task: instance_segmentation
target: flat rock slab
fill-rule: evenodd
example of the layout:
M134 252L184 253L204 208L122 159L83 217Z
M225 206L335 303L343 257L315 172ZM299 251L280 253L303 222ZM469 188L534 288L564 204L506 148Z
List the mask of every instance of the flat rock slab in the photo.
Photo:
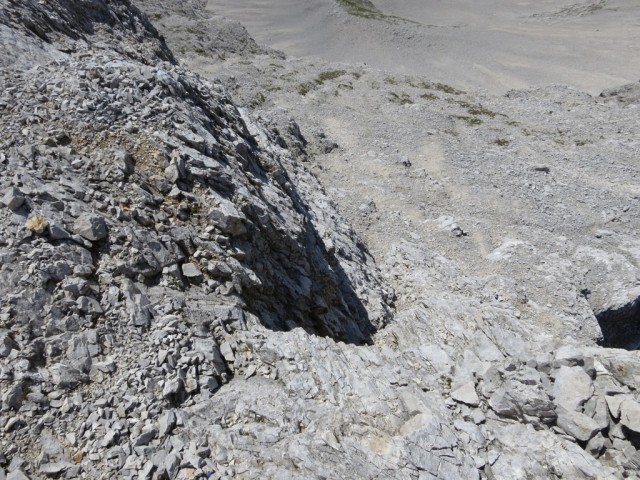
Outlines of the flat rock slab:
M451 398L457 402L466 404L475 407L479 405L479 398L475 390L474 382L468 382L457 389L451 392Z
M565 431L565 432L579 441L586 442L595 436L600 430L600 428L597 422L591 418L581 413L568 410L562 407L559 407L557 412L558 414L557 425Z
M194 282L201 282L204 278L202 273L196 264L192 263L187 263L182 266L182 273L189 281Z

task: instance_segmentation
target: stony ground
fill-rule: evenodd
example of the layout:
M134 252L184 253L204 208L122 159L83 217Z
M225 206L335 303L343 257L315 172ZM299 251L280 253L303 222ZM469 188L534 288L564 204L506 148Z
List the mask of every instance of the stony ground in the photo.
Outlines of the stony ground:
M204 1L139 1L93 2L90 9L82 1L20 2L1 0L0 39L3 44L0 107L0 229L0 478L382 478L415 479L638 478L640 435L640 299L638 84L611 90L597 98L563 86L514 91L502 96L480 94L422 77L292 57L256 44L242 26L214 14ZM161 37L142 12L160 28Z

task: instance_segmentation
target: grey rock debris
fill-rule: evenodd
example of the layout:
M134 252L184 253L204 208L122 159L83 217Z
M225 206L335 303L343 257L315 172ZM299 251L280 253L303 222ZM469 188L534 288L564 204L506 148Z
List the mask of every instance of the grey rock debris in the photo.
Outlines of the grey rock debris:
M161 0L82 1L0 1L0 40L15 47L0 52L0 414L0 478L128 478L175 479L288 478L501 479L526 478L629 478L638 470L640 359L637 350L596 347L596 340L632 345L634 330L624 322L636 311L638 270L630 259L640 251L631 234L636 207L603 212L602 228L586 239L554 236L572 227L569 213L557 213L559 191L583 188L570 175L577 170L540 158L530 165L505 153L507 144L491 143L490 154L503 160L480 167L465 149L478 140L442 111L453 108L458 118L474 107L486 121L505 121L441 85L432 92L436 113L414 122L425 106L385 101L402 112L395 120L459 133L445 146L467 165L458 176L475 175L480 196L483 177L499 179L501 193L539 210L518 233L480 238L484 225L447 202L459 194L432 166L383 146L384 134L360 157L348 157L355 146L302 121L257 95L257 75L245 72L239 85L180 65L169 47L193 46L198 31L215 28L219 35L198 39L197 47L230 69L294 69L300 65L278 52L257 45L242 26L208 14L202 1L168 2ZM545 124L550 109L570 102L586 123L594 120L584 112L615 116L589 97L557 88L512 93L489 104L521 119L534 141L561 134ZM433 196L429 205L390 191L419 221L422 233L388 204L379 185L364 185L368 198L353 202L355 192L325 187L335 157L354 170L368 159L382 168L364 182L401 173L401 183ZM388 86L382 73L362 67L362 72L331 71L308 81L300 101L320 110L359 81ZM483 242L483 263L465 267L461 253ZM621 110L613 123L638 119L635 111ZM602 244L624 235L624 249ZM169 46L142 10L161 25ZM382 250L375 229L390 237ZM427 90L414 81L408 88Z

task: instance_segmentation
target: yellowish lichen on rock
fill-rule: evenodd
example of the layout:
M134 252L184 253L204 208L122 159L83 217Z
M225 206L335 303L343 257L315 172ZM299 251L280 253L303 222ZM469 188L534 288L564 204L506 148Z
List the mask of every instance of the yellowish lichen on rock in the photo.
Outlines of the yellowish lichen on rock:
M49 225L48 221L44 216L40 215L36 215L29 218L25 225L26 228L39 234L43 233L47 229Z

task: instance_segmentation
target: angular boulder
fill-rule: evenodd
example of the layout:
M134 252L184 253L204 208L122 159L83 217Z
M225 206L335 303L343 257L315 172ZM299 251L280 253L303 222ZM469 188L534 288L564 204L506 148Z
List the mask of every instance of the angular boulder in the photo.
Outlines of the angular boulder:
M555 380L553 388L554 403L565 407L566 409L575 411L587 402L592 395L594 390L592 381L588 374L579 366L571 367L563 366L555 373Z
M108 233L106 223L104 217L96 214L86 213L79 216L73 224L73 232L85 239L93 242L101 240L107 237Z
M581 442L587 442L592 438L600 431L600 427L596 421L586 415L578 412L572 411L560 406L557 410L558 417L557 421L557 425L569 435Z

